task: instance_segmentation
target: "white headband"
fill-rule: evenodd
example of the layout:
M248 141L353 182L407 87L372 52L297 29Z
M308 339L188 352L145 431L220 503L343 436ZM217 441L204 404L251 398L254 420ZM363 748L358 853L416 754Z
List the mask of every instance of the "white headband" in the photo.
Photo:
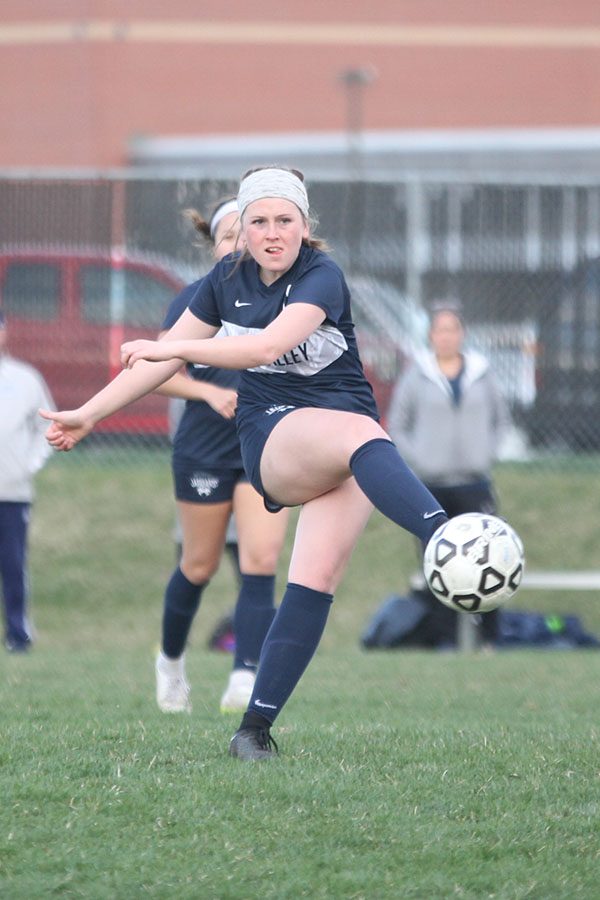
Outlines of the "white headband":
M225 202L217 208L210 220L209 228L211 238L214 240L217 228L223 218L231 213L238 213L238 207L236 199Z
M237 200L237 205L241 217L249 204L257 200L267 198L280 198L288 200L295 204L306 218L308 218L309 208L308 198L305 186L299 178L288 170L275 168L260 169L244 178L240 184Z

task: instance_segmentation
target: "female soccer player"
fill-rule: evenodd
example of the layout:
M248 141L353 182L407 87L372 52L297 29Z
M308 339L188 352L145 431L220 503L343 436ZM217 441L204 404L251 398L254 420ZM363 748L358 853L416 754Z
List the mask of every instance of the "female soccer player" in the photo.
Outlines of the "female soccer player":
M194 396L199 399L188 399L174 438L172 464L178 517L182 533L182 556L167 585L164 601L161 648L156 660L156 696L159 707L165 712L189 712L191 708L184 653L188 635L204 589L218 567L224 546L228 521L233 511L238 537L241 584L234 615L236 642L232 673L220 703L222 712L237 712L245 709L252 692L261 646L275 613L274 598L276 565L284 541L288 515L287 510L273 516L266 511L261 497L248 481L244 471L234 419L239 371L187 364L188 377L179 373L158 390L171 396ZM218 204L207 223L195 210L191 215L196 230L211 244L214 257L218 260L237 249L240 228L237 203L234 197ZM199 280L183 290L170 305L162 327L167 330L179 319L201 284Z
M254 690L241 724L230 743L230 754L244 760L271 759L278 751L269 730L304 672L319 643L335 591L354 546L369 517L372 506L426 542L448 516L404 462L380 424L374 399L359 359L351 317L349 292L340 268L311 240L308 198L301 173L273 166L249 171L240 181L238 205L246 251L242 259L226 257L203 279L187 310L162 341L131 341L122 346L123 373L76 411L41 413L52 422L46 435L53 448L69 451L101 419L161 384L186 360L200 364L243 370L238 391L237 423L245 470L270 511L286 506L301 506L285 593L263 645ZM227 336L214 339L221 326Z

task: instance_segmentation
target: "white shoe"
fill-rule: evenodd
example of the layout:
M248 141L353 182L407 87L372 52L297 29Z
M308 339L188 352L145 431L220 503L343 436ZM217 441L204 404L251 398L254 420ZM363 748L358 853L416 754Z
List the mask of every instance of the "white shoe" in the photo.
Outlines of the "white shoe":
M244 669L236 669L231 672L227 687L220 701L220 709L222 713L233 713L245 711L252 693L256 676L254 672Z
M164 712L171 713L186 712L190 714L192 707L189 697L190 687L185 677L184 656L176 660L172 660L159 653L157 657L155 666L156 680L156 698L158 706Z

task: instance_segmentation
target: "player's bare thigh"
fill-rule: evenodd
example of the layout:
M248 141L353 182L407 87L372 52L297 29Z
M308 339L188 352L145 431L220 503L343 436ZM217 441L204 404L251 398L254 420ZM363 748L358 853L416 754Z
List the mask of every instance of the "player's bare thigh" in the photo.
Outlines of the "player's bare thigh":
M350 476L349 460L355 450L369 440L379 438L389 439L385 431L372 418L355 413L312 408L294 410L278 422L266 442L261 459L261 479L265 490L272 499L288 506L301 504L334 488Z
M249 482L239 481L234 490L233 508L236 525L241 569L246 574L269 575L275 572L284 541L290 511L285 509L274 514L266 510L262 497Z

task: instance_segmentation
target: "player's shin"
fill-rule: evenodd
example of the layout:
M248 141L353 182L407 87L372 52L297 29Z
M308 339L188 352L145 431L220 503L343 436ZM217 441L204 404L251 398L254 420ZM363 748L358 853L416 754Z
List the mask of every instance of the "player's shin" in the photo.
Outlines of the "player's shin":
M316 650L322 636L331 606L333 595L308 588L298 584L288 583L283 599L263 644L257 677L246 715L258 715L272 724L299 681ZM241 728L248 727L243 720Z

